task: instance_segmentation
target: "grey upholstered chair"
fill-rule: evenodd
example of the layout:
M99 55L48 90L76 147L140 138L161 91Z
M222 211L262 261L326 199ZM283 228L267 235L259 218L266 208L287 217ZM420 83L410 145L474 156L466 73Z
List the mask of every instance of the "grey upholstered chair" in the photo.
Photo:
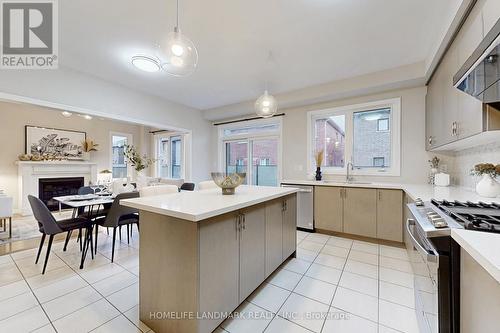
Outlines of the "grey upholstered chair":
M83 268L83 264L85 259L86 251L89 245L92 247L92 222L86 218L80 217L56 221L52 214L44 203L37 197L30 195L29 194L28 199L32 209L34 216L37 221L39 226L39 230L42 234L42 236L39 247L35 263L37 264L43 247L46 236L49 235L47 251L42 273L44 275L46 268L54 236L57 234L77 229L86 229L83 247L81 263L80 268Z
M114 255L116 236L117 229L124 225L127 225L127 237L129 241L129 227L136 224L139 230L139 217L138 210L128 207L120 205L120 200L126 199L137 198L139 197L139 192L129 192L123 193L117 195L106 217L97 218L95 221L96 225L95 226L96 230L95 237L95 249L97 249L97 244L98 226L101 226L109 228L113 228L112 249L112 255L111 262L114 262Z

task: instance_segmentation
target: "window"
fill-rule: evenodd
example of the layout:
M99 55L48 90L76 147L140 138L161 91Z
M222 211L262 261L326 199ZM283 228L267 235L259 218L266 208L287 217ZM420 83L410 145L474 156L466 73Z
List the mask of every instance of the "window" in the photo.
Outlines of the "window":
M324 118L315 119L315 139L314 146L316 152L323 150L324 154L324 159L323 166L328 167L344 167L345 161L345 115L339 115L337 116L332 116Z
M176 137L171 137L171 161L172 169L171 167L170 177L173 178L177 178L175 179L181 178L181 160L182 156L181 137L179 136L174 136Z
M391 153L391 137L389 129L383 131L379 131L380 120L384 119L388 120L391 110L387 108L383 109L363 111L353 113L353 153L352 160L354 167L360 168L377 167L390 167ZM375 165L373 162L377 156L389 162L387 165Z
M311 174L315 168L314 156L316 152L323 151L324 155L322 167L324 174L342 174L346 172L347 161L352 162L354 169L353 174L364 175L373 175L383 173L387 175L396 176L400 175L400 98L382 101L309 112L308 120L309 124L308 129L308 169Z
M124 178L128 177L128 169L125 157L124 155L125 145L132 144L131 135L127 134L123 134L111 133L111 152L112 178Z
M182 166L183 156L183 141L181 135L170 135L157 135L155 139L156 143L156 155L155 157L157 161L156 166L156 176L164 178L183 178L183 172Z
M273 119L263 119L221 126L219 130L219 141L220 169L226 172L245 172L247 175L245 183L253 185L278 186L280 177L281 139L281 119L271 118Z

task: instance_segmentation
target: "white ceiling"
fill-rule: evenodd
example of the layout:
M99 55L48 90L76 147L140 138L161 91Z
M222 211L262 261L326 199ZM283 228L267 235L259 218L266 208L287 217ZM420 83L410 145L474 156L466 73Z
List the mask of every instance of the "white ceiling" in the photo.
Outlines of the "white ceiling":
M130 56L139 53L154 53L154 46L172 30L175 20L175 0L124 1L120 0L59 1L60 65L84 72L142 91L199 109L207 109L253 99L261 94L268 79L271 93L278 94L311 86L427 60L447 21L443 20L456 5L457 0L240 0L181 0L181 30L196 43L199 54L199 63L196 72L187 78L172 77L165 73L148 74L140 72L130 65ZM268 50L272 50L274 61L268 62Z

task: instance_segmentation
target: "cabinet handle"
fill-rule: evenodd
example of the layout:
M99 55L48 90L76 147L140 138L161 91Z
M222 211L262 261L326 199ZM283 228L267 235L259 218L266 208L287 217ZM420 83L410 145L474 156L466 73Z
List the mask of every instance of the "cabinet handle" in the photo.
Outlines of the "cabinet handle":
M343 189L344 191L344 198L347 198L347 189Z
M382 192L380 191L378 191L378 198L380 202L382 198Z
M433 137L431 136L429 136L428 141L429 145L433 146L431 145L433 145Z
M238 239L238 233L240 229L240 214L238 214L235 221L236 231L236 236Z
M243 213L242 217L243 225L243 230L246 230L246 217Z

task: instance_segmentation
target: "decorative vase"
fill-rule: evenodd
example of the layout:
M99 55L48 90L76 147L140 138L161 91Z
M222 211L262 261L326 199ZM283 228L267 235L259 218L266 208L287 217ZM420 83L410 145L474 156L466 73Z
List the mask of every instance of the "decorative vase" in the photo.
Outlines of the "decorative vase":
M137 189L140 189L144 187L148 186L148 181L147 177L144 172L144 170L140 170L142 171L137 171L136 181L137 187Z
M321 169L322 168L318 167L316 169L315 179L318 181L321 181L322 179Z
M477 194L483 197L493 198L497 197L500 193L500 185L496 180L495 178L488 174L484 174L483 176L482 174L482 179L478 182L476 186L476 190Z
M90 161L90 152L82 152L82 159L85 161Z

